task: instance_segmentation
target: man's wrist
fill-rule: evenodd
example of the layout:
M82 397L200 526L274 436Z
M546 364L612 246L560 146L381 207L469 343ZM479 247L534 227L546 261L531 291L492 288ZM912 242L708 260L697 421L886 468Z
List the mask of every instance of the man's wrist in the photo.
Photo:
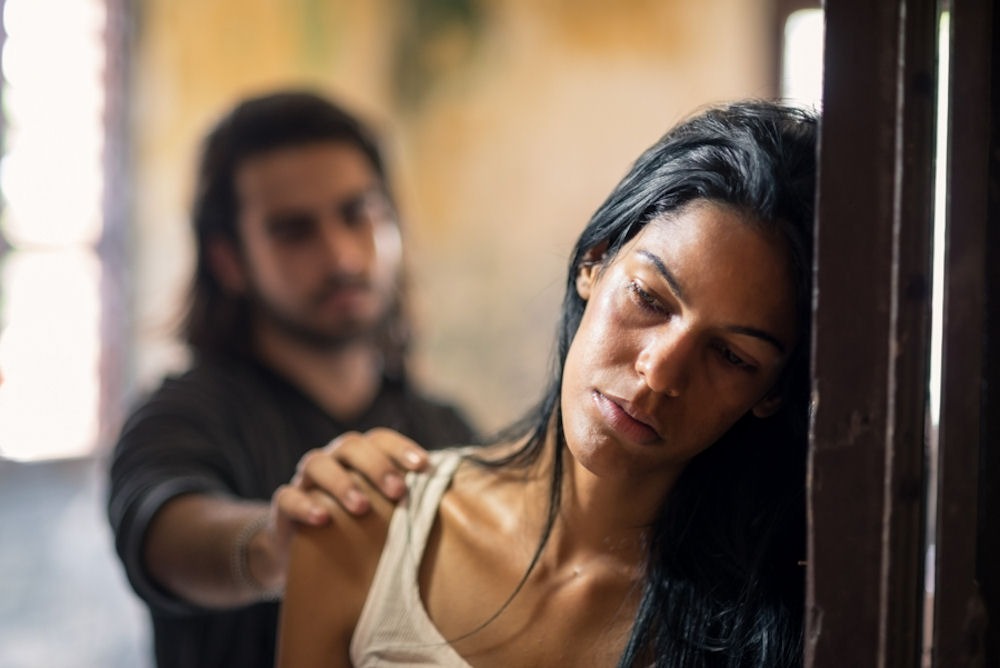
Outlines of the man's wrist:
M269 521L269 513L265 512L249 520L243 525L238 533L231 549L230 568L233 580L241 590L252 592L258 601L275 601L281 599L283 592L280 574L270 579L261 577L259 565L263 561L273 562L265 543L266 537L262 534Z

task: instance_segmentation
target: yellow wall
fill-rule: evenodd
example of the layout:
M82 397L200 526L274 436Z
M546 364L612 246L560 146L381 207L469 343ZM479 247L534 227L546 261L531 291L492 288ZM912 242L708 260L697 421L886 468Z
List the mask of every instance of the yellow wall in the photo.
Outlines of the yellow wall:
M772 95L770 0L395 0L144 0L139 6L134 59L134 135L137 141L135 206L139 384L145 386L184 360L170 333L191 264L186 214L193 161L201 134L239 96L277 86L307 84L336 96L384 130L405 220L419 339L414 361L417 373L434 391L457 396L484 429L500 427L537 399L547 374L567 255L576 235L634 158L679 118L710 102Z

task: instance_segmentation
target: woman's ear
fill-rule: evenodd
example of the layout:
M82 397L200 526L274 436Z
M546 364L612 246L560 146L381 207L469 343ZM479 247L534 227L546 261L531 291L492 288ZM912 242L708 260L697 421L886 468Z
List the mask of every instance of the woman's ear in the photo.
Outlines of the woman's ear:
M231 241L220 238L208 240L205 247L207 259L210 269L225 291L234 294L243 294L246 289L246 278L242 260L237 249Z
M783 396L776 392L769 395L755 405L752 409L752 413L758 418L766 418L775 414L781 407Z
M585 301L589 299L594 284L598 275L603 268L604 255L607 247L606 242L590 249L584 256L578 267L576 281L576 289L579 296Z

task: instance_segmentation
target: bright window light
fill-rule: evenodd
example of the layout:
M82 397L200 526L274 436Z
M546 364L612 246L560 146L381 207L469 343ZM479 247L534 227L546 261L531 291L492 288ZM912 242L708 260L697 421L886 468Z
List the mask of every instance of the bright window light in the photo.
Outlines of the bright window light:
M784 32L784 43L782 66L781 95L789 102L820 110L822 99L823 60L824 29L823 9L808 9L793 12L786 21Z
M7 38L3 48L4 154L0 160L0 194L3 199L0 232L9 247L0 267L0 359L4 380L0 390L0 457L22 460L87 455L97 447L100 400L101 264L97 249L102 227L103 75L105 6L100 0L6 0L3 17Z

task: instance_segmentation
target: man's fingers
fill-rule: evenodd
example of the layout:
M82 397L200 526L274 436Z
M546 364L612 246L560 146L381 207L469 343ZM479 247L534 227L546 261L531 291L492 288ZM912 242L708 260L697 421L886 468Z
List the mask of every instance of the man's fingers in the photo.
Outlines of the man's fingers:
M327 523L330 518L327 508L312 498L301 489L290 485L283 485L277 489L272 498L272 510L276 509L279 517L310 525L317 526Z
M367 496L362 490L355 475L327 453L321 453L321 455L310 457L305 463L302 469L302 479L298 487L302 490L310 493L318 490L328 495L352 514L359 515L369 510L370 506Z
M322 524L330 520L329 503L337 503L353 515L364 515L371 507L366 495L358 488L358 483L348 471L335 464L331 467L329 457L312 457L304 464L291 483L280 488L276 496L279 509L293 519L310 524ZM323 493L319 495L313 494L317 490Z
M374 447L384 452L405 469L416 471L423 470L428 464L428 453L413 440L393 430L382 428L375 428L365 433Z
M373 429L363 434L351 433L337 439L330 444L327 449L333 459L342 466L353 470L359 473L380 490L382 494L391 500L397 500L405 494L405 482L403 477L407 471L421 470L427 466L428 454L413 441L392 430L384 429Z
M412 470L419 470L427 466L427 453L411 440L391 430L375 429L365 433L349 432L335 439L324 448L311 451L302 457L290 485L291 489L314 496L317 491L325 494L352 514L359 515L370 510L369 490L356 476L363 478L389 500L396 501L405 495L405 472ZM293 496L288 501L289 507L298 513L309 504L308 497L297 498Z
M384 428L375 428L364 433L348 432L334 440L324 449L333 454L335 458L348 468L356 468L355 464L362 464L371 460L371 456L374 452L395 463L396 467L404 471L421 471L428 463L428 453L411 439L395 431Z

